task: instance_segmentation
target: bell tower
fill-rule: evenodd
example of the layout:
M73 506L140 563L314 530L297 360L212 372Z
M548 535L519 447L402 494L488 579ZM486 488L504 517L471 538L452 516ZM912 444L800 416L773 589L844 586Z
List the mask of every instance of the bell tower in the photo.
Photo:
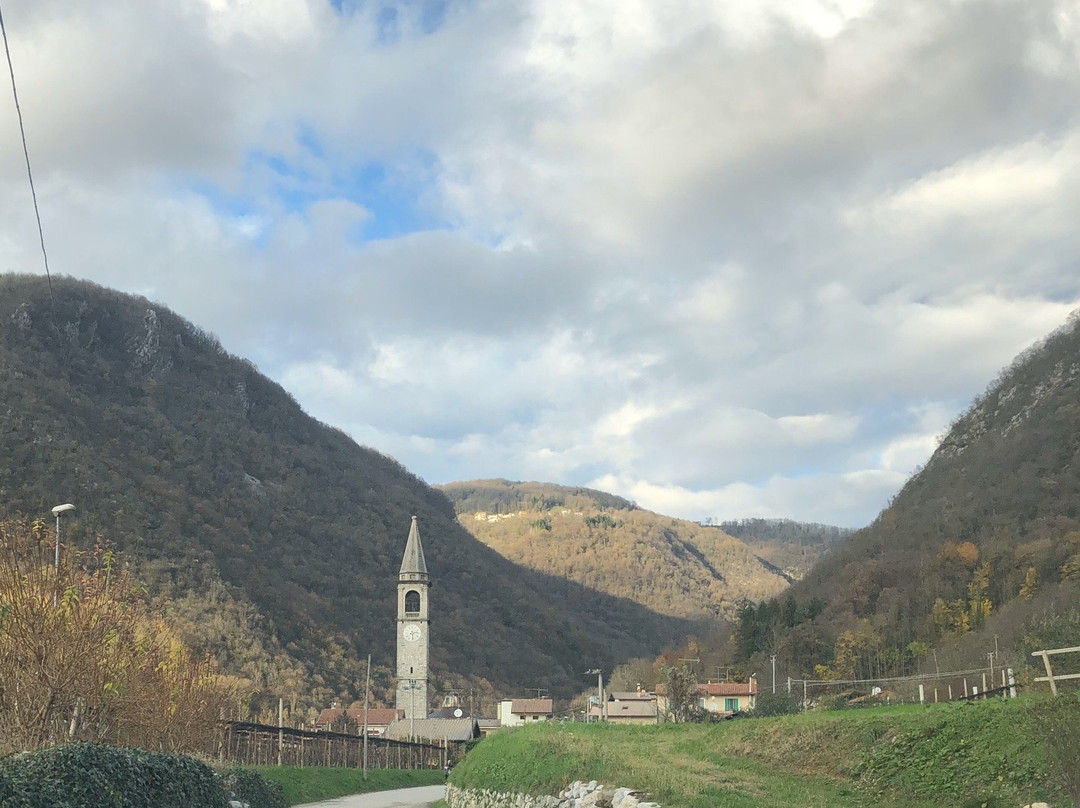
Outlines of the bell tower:
M397 676L396 709L403 710L406 718L424 719L428 716L429 609L428 598L430 582L417 524L417 517L413 516L402 563L398 575L397 642Z

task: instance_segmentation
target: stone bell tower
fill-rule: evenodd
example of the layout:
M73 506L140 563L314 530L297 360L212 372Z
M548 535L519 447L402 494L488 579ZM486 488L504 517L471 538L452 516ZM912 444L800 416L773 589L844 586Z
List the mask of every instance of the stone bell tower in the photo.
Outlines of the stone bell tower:
M406 718L425 719L428 713L429 607L428 601L430 582L417 525L417 518L413 516L402 563L398 575L397 646L397 677L396 708L404 711Z

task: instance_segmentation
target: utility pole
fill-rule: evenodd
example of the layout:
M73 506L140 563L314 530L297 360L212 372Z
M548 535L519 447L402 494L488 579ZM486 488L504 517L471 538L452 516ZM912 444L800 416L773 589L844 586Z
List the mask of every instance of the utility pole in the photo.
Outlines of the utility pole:
M776 692L776 655L773 653L770 657L772 668L772 693L775 694Z
M598 668L586 671L587 676L588 675L594 674L598 676L598 709L597 722L603 720L604 712L603 687L602 670Z
M364 707L363 748L363 756L362 779L367 780L368 756L368 715L370 688L370 672L371 656L369 652L367 660Z

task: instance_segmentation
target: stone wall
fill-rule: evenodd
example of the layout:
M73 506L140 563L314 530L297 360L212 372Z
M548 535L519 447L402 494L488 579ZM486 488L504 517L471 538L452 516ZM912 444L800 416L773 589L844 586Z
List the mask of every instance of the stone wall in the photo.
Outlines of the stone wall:
M557 796L546 795L534 796L517 793L506 793L483 789L464 789L451 784L447 784L445 800L450 808L661 808L656 803L644 801L645 793L626 788L621 788L590 782L575 781L563 792Z

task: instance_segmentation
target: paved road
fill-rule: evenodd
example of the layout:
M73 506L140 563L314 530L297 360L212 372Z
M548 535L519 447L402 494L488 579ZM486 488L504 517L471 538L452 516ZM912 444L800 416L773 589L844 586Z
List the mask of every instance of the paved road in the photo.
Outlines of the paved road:
M321 802L308 804L297 808L424 808L443 798L445 793L445 786L427 786L368 793L349 796Z

